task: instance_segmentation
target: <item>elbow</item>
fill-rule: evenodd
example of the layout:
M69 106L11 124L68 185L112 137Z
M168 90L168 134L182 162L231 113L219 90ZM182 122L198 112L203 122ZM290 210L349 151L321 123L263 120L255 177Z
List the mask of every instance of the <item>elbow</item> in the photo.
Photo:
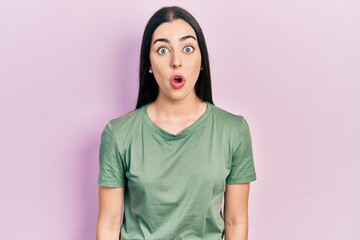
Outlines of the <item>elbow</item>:
M240 219L229 219L225 221L225 239L228 240L247 240L248 238L248 222Z
M96 240L118 240L120 236L120 232L121 226L118 224L110 224L107 222L105 222L99 221L97 225L96 238Z
M119 217L111 217L113 218L105 217L99 217L97 227L98 230L102 230L116 232L120 232L121 228L121 218Z
M248 219L247 217L243 217L239 218L234 217L232 218L225 218L225 223L226 227L247 227L248 225Z

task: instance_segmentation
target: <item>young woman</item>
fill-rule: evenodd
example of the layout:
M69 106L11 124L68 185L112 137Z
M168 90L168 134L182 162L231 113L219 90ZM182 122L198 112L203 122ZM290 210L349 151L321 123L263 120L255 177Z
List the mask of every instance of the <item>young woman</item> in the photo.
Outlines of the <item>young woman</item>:
M139 92L136 110L124 116L110 121L103 131L100 150L99 197L99 215L97 233L97 240L113 240L118 239L129 240L185 240L221 240L224 235L226 240L247 240L249 182L256 180L249 129L243 117L232 114L213 105L208 54L204 36L199 25L192 15L180 7L167 7L159 10L151 17L145 28L141 47ZM223 197L225 197L224 212L222 210ZM124 217L121 223L124 203Z

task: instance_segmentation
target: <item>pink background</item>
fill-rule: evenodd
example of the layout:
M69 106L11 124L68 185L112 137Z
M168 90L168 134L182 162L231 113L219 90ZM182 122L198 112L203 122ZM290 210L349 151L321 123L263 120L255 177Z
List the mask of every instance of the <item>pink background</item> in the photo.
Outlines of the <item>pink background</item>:
M188 9L200 21L207 40L212 68L214 99L217 105L234 113L243 115L248 120L252 133L258 179L251 187L249 240L283 240L324 239L329 240L360 239L360 126L360 1L352 0L296 0L219 1L211 4L207 1L90 1L86 0L40 1L21 1L1 0L0 5L0 186L0 239L83 240L95 239L95 229L97 217L97 193L98 151L101 132L108 120L132 110L136 102L138 58L142 31L150 15L161 6L176 4Z

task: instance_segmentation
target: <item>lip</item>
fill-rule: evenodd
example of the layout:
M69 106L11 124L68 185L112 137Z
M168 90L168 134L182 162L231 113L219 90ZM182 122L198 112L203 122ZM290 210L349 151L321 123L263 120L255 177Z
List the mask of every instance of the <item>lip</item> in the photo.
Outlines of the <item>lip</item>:
M184 86L186 82L186 78L182 75L178 73L175 73L171 75L170 80L170 85L175 89L180 89ZM177 78L181 78L181 81L179 82L175 79Z

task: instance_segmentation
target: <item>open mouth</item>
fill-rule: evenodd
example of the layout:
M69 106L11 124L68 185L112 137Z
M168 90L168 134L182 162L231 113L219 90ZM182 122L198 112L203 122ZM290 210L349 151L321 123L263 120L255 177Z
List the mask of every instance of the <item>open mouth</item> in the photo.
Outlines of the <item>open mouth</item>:
M170 83L171 85L174 89L178 89L182 88L185 84L186 80L185 77L180 74L173 74L170 79Z
M183 80L182 79L180 76L176 76L178 77L175 77L175 81L179 83Z

